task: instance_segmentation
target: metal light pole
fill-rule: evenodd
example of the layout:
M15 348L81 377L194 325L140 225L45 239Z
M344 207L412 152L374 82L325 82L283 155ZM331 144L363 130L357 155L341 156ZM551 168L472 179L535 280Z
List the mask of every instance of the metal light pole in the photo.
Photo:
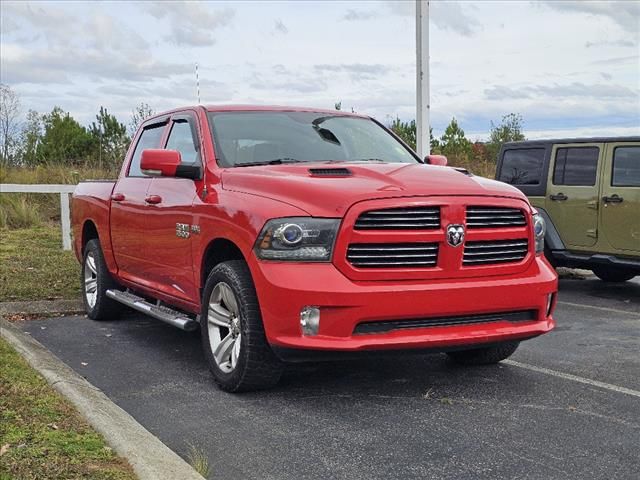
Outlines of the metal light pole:
M417 153L423 158L430 153L430 102L429 79L429 0L416 0L416 52L417 64L416 73L417 78L416 85L417 96L416 129Z

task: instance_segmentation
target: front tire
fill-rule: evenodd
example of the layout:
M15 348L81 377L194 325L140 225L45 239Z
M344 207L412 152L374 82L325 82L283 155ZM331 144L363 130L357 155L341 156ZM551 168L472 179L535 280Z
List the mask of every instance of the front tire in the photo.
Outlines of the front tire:
M592 271L597 277L606 282L612 282L619 283L628 281L635 277L639 272L622 268L611 267L605 266L599 266L597 267L593 267Z
M494 364L506 359L514 353L519 346L519 342L505 342L495 346L465 350L447 352L447 355L457 364L469 366Z
M243 260L234 260L221 263L214 267L207 278L203 294L201 321L202 344L205 356L215 381L223 391L238 392L264 389L274 386L279 381L283 368L282 362L276 357L267 341L253 281L249 269Z
M101 248L98 239L91 239L86 245L84 249L83 262L81 272L81 277L83 296L83 301L88 317L94 320L103 320L112 319L117 313L119 309L119 304L112 299L106 296L106 291L117 287L116 283L111 276L107 268Z

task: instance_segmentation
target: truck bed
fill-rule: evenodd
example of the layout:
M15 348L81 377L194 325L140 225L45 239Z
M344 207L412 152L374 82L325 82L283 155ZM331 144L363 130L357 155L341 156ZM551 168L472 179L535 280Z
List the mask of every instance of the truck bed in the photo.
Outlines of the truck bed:
M111 201L110 197L116 184L116 180L98 180L94 181L84 181L78 184L72 196L72 202L71 207L74 244L74 250L79 260L82 256L81 248L84 229L88 228L88 222L93 223L93 226L97 229L103 244L102 246L105 252L105 257L110 257L111 247L109 224L109 213Z

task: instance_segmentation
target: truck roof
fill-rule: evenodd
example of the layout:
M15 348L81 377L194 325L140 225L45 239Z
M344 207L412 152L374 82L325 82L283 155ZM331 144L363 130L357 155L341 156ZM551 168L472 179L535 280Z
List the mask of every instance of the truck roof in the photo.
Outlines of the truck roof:
M599 143L622 142L640 142L640 136L621 136L619 137L601 137L579 138L568 138L546 139L528 140L504 143L504 146L508 146L537 145L572 143Z
M203 107L210 112L233 111L281 111L304 112L312 112L351 116L364 116L355 113L332 109L326 109L311 107L290 106L272 105L247 105L236 104L232 105L207 105Z
M274 105L228 104L226 105L188 105L155 114L151 118L155 118L165 116L174 113L189 109L204 109L208 112L254 111L277 111L300 112L312 112L326 114L346 116L352 116L368 118L368 116L350 112L332 109L324 109L312 107L288 106Z

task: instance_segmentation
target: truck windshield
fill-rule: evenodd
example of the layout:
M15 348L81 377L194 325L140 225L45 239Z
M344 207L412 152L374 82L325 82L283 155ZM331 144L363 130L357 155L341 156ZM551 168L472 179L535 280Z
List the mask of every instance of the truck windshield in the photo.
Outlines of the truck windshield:
M221 166L235 167L255 165L306 162L357 162L416 163L420 160L377 123L367 118L312 112L247 111L245 112L210 112L209 117L217 158Z

